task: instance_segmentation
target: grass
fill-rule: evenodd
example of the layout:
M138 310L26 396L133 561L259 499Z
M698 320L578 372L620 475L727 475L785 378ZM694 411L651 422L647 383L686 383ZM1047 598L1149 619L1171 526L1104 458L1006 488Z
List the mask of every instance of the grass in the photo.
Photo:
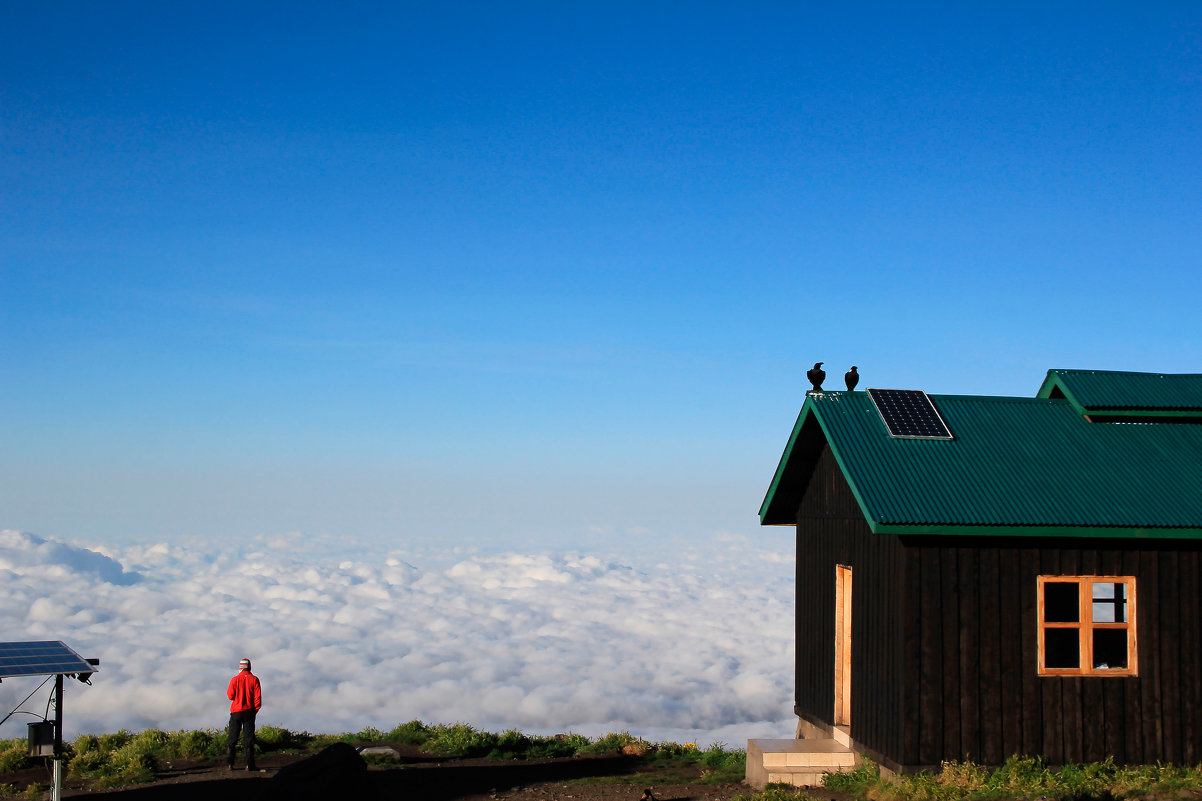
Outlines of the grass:
M869 801L1113 801L1148 799L1198 798L1202 793L1202 766L1149 765L1119 766L1112 760L1050 768L1040 758L1014 756L995 769L968 762L946 762L936 773L923 773L890 778L882 777L877 767L866 760L851 772L825 775L824 788ZM763 793L737 797L743 801L793 801L809 798L804 791L782 785L770 785Z
M624 733L611 734L599 739L585 753L603 753L626 749L642 758L642 770L632 774L622 774L606 777L592 777L575 780L579 784L714 784L738 783L744 779L746 768L746 752L741 749L728 749L724 743L716 743L706 749L699 749L693 743L681 744L669 742L650 743Z
M866 764L844 776L828 776L826 784L830 788L877 801L900 801L907 798L916 801L954 801L958 799L1021 798L1071 799L1086 798L1100 798L1115 794L1110 790L1120 771L1111 761L1081 766L1069 765L1057 770L1048 769L1040 759L1013 757L1001 766L993 769L982 767L970 762L946 762L938 773L925 773L902 777L892 780L883 779L875 768Z
M786 784L769 784L764 791L757 793L736 795L732 801L813 801L813 797L804 790Z
M643 758L644 772L611 779L620 782L638 782L653 775L658 782L669 781L674 774L692 783L721 783L742 781L745 772L746 752L727 749L722 743L700 750L694 744L650 743L627 732L610 733L594 739L573 733L549 736L531 735L512 729L499 733L481 731L466 723L428 725L414 719L386 731L368 727L358 732L319 736L304 731L296 732L267 724L256 729L256 752L260 754L309 754L341 741L356 746L385 744L408 745L431 755L452 758L488 758L500 760L522 760L592 756L620 752ZM67 777L97 790L151 782L162 765L182 759L219 764L225 759L225 732L212 730L168 731L149 729L135 734L124 730L109 734L83 735L66 745ZM0 774L12 773L42 762L26 756L26 740L0 740ZM41 791L0 784L0 798L21 797ZM381 767L397 766L399 760L385 756L371 756L368 763Z
M488 758L508 761L623 753L640 757L637 772L610 777L582 779L578 782L631 784L698 783L724 784L742 782L746 765L746 752L719 743L701 750L691 743L649 742L627 732L610 733L594 739L572 733L549 736L529 735L515 729L497 733L481 731L465 723L427 725L415 719L386 731L373 728L336 735L316 735L267 725L257 729L257 751L262 754L310 754L336 741L359 745L393 744L414 747L427 754L452 758ZM825 789L868 801L1127 801L1202 799L1202 766L1151 765L1121 766L1109 761L1050 768L1039 758L1014 756L996 768L956 762L944 763L939 771L891 778L882 777L876 766L866 760L851 772L825 776ZM150 729L135 734L124 730L109 734L81 736L67 746L67 776L96 790L152 782L159 767L181 759L220 765L225 756L225 732L212 730L166 731ZM25 739L0 740L0 774L11 774L42 762L27 757ZM763 792L737 796L742 801L798 801L811 798L805 791L783 785L770 785ZM45 784L22 787L0 782L0 798L40 798ZM369 763L382 767L398 766L396 758L371 757Z

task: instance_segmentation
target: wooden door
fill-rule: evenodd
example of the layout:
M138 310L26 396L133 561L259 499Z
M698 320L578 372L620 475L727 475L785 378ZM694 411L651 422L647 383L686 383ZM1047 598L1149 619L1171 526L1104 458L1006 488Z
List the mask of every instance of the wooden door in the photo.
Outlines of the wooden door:
M833 724L839 726L850 726L852 615L852 567L837 564L836 569L835 671L834 692L835 698Z

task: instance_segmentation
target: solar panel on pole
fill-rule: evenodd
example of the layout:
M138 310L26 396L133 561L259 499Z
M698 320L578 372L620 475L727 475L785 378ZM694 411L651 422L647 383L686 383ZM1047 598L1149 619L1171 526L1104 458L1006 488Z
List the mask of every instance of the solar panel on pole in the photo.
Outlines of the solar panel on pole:
M0 678L49 675L55 677L55 685L51 699L55 708L54 723L31 724L31 728L50 726L54 735L50 757L53 764L51 794L52 801L60 801L62 794L64 763L62 739L63 729L63 676L72 675L89 685L91 675L98 670L99 659L87 660L60 641L0 642ZM40 729L36 733L31 730L31 747L37 742L38 748L30 751L40 755L46 731Z
M937 439L948 440L953 439L951 432L925 392L921 390L868 389L867 392L877 409L891 436L897 438Z
M60 641L36 641L34 642L8 642L0 643L0 679L19 676L88 674L95 672L97 668Z

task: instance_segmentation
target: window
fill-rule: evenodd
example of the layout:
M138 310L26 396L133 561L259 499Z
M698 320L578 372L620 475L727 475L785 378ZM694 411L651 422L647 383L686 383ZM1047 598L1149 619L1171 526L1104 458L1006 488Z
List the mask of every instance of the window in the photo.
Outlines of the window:
M1133 676L1137 674L1135 577L1077 576L1040 576L1037 580L1039 627L1039 675Z

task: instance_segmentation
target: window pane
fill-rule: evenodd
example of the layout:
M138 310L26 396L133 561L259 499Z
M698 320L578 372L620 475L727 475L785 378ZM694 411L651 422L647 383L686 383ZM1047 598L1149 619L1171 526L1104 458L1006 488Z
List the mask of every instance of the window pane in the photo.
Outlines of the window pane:
M1105 669L1128 668L1127 629L1094 629L1093 634L1093 646L1094 668Z
M1044 604L1045 622L1079 622L1079 585L1075 582L1045 582L1044 587Z
M1100 582L1092 584L1092 608L1093 622L1127 622L1126 591L1125 583Z
M1045 645L1044 652L1046 668L1055 669L1075 669L1080 667L1079 629L1045 629Z

